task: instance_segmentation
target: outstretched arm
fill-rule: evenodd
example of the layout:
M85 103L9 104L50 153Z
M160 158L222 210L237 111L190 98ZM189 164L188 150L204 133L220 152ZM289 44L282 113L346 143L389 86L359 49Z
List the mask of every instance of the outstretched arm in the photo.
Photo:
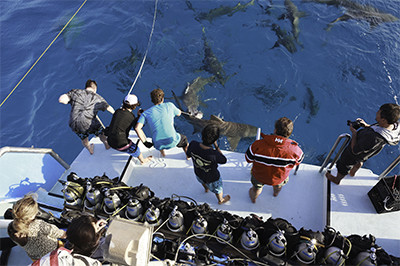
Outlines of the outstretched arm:
M111 105L109 105L106 110L112 114L114 114L115 110L114 109Z
M68 104L70 100L70 97L66 94L62 94L59 98L59 103L66 104Z

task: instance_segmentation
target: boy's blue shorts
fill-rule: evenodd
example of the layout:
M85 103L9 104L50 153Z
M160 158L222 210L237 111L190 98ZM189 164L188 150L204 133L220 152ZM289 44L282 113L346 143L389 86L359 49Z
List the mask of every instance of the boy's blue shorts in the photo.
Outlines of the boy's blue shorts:
M198 176L196 176L197 180L202 184L206 186L210 191L216 194L219 194L223 192L222 181L222 179L220 178L216 181L210 183L206 183L201 180Z

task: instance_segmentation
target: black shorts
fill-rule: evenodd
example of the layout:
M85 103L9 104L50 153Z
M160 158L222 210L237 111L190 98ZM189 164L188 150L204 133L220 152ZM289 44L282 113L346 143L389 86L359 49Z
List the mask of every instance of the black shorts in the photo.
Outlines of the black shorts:
M89 137L89 135L93 134L97 136L97 137L102 134L104 133L104 129L101 125L96 129L90 130L86 132L82 133L75 132L78 137L82 140L84 140L84 139Z
M182 134L179 133L181 137L180 141L176 146L180 148L184 148L184 147L188 146L188 141L186 136Z

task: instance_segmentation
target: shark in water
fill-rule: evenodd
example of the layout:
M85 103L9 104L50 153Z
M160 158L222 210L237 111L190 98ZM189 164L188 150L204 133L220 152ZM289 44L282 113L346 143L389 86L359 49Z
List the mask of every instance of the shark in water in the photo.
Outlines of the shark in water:
M278 47L281 45L285 47L290 53L295 53L297 50L295 42L295 38L289 33L285 30L283 30L276 24L272 24L272 29L276 34L276 35L278 38L274 45L271 49Z
M292 34L298 44L299 42L299 36L300 30L299 26L300 18L306 16L305 12L303 12L299 11L296 5L290 0L285 0L284 4L287 11L288 12L281 17L290 19L292 26Z
M223 87L226 82L228 78L223 68L223 64L219 61L213 52L206 38L205 34L205 30L203 27L204 52L203 66L201 69L206 71L210 73L215 76L217 81L218 81Z
M256 137L258 128L254 126L246 124L239 123L226 121L221 118L214 115L211 115L209 120L202 119L202 114L198 115L194 115L186 112L182 112L182 117L186 119L192 125L194 129L193 134L197 133L202 131L205 126L212 124L218 126L220 130L220 134L226 136L230 146L232 150L236 149L239 142L242 138ZM179 108L183 110L179 100L175 93L172 91L173 96Z
M330 5L333 5L337 7L341 6L345 8L346 10L345 14L336 19L328 24L326 30L330 30L332 28L333 24L339 21L346 21L350 19L366 21L369 23L371 28L375 27L381 23L390 22L394 22L400 19L391 14L383 12L372 6L368 5L364 5L348 0L302 0L305 2L313 2Z
M187 113L182 113L182 115L189 123L193 125L194 131L193 133L201 132L204 127L211 124L218 126L220 130L220 134L226 136L232 150L235 150L239 142L243 138L256 137L257 133L257 127L251 125L233 122L226 121L221 118L214 115L211 115L209 120L201 119Z
M196 16L196 20L200 21L201 20L207 20L211 22L216 18L226 15L231 16L235 13L239 11L245 11L248 6L254 5L255 0L251 0L251 1L245 4L241 4L240 2L236 5L232 7L230 6L221 6L217 8L212 9L208 12L202 12Z
M192 81L192 82L188 84L185 90L182 99L183 97L183 102L188 109L188 112L193 115L197 115L199 113L198 108L201 102L198 94L199 92L204 90L204 86L205 86L210 83L212 83L216 81L216 77L214 76L209 77L205 78L200 76L196 78Z

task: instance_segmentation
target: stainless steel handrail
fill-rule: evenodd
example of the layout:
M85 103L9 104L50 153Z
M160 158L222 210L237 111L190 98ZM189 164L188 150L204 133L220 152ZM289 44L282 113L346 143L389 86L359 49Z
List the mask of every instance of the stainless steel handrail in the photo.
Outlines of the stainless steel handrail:
M66 169L70 169L70 165L65 162L60 156L51 149L45 148L38 148L30 147L32 148L24 147L14 147L6 146L1 148L0 149L0 157L4 154L8 152L25 153L36 153L49 154L61 165Z
M383 172L379 175L379 179L386 177L396 166L400 164L400 154Z
M327 165L333 153L336 149L342 139L345 139L342 144L342 145L339 150L335 157L327 169L329 170L332 169L332 168L339 158L339 157L349 142L351 138L350 134L346 133L343 133L338 137L330 151L322 165L319 171L320 174Z

